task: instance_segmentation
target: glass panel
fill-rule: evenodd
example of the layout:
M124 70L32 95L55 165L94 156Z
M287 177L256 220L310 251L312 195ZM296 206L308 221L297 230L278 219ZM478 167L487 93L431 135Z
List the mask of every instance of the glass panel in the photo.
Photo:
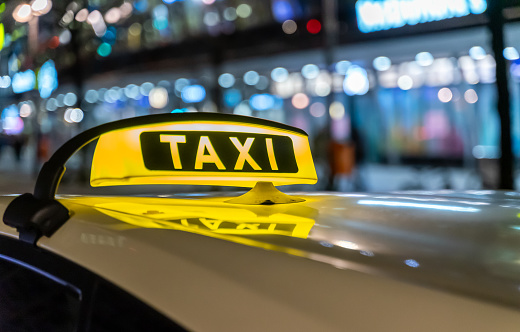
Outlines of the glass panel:
M66 286L22 266L0 259L0 331L71 331L75 330L79 315L80 295Z

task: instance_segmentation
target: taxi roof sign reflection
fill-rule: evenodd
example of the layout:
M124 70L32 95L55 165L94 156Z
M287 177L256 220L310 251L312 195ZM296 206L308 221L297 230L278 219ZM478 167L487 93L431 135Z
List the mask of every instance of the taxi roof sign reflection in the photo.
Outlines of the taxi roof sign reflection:
M117 202L113 203L98 203L94 205L97 210L111 217L132 225L144 228L175 229L201 233L212 233L234 235L279 235L302 238L306 238L316 222L308 216L302 216L301 209L311 215L315 211L307 208L310 212L301 207L297 207L298 214L291 209L281 210L263 214L246 207L225 207L200 204L188 206L184 202L164 204L145 204L133 202Z

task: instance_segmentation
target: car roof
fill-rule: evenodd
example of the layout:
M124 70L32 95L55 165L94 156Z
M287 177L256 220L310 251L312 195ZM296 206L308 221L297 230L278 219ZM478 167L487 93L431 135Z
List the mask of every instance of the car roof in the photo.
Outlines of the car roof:
M458 330L460 325L440 324L435 317L455 318L476 331L496 329L499 323L507 328L519 323L520 279L517 262L520 243L519 200L512 192L425 192L380 194L292 193L307 200L301 203L255 206L225 203L229 194L193 194L156 197L60 196L58 200L74 214L51 238L42 237L37 245L60 255L104 277L190 329L213 330L250 330L252 325L259 329L312 330L325 327L330 330L353 329L380 330L388 327L404 329L410 324L420 324L422 331L435 330L441 326L446 330ZM277 232L256 232L247 230L259 230L267 220ZM15 230L1 224L0 234L16 237ZM13 197L1 197L0 204L4 208ZM368 318L377 314L378 321ZM235 231L242 226L243 233Z

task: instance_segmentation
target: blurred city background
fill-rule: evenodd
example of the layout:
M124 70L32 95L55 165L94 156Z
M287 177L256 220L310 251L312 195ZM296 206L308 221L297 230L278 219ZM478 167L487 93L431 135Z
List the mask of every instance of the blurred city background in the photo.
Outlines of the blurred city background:
M176 112L219 112L253 116L277 121L304 129L309 135L319 179L317 186L294 189L351 191L512 189L520 187L520 174L514 165L520 154L520 7L519 1L453 0L89 0L64 1L0 1L0 191L29 191L40 167L61 144L81 131L106 122L140 115ZM68 162L64 185L74 188L88 185L89 152L88 148Z

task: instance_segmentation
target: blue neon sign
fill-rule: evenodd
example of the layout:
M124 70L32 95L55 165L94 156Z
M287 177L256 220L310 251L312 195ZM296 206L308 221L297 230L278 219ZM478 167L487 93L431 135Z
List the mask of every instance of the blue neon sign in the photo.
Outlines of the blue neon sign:
M415 25L419 23L438 21L451 18L466 16L472 14L482 14L487 8L487 4L486 0L358 0L356 3L356 11L358 26L361 32L365 33L401 27L407 25Z
M57 73L54 62L51 60L49 60L43 64L38 73L38 88L41 98L49 98L52 92L56 90L58 86L58 80Z
M14 93L21 93L26 92L31 90L35 88L36 79L34 71L33 71L29 69L27 71L14 74L11 85Z

